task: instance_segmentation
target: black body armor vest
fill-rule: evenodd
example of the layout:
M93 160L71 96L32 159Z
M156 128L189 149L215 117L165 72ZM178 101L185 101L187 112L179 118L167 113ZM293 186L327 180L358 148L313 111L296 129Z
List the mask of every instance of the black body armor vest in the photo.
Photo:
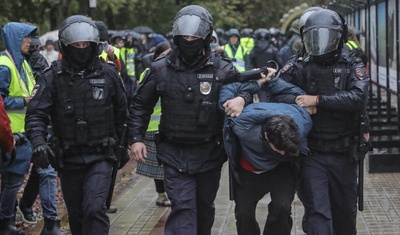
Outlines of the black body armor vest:
M162 138L166 138L167 141L190 144L191 143L203 143L211 141L222 135L223 113L219 112L218 105L219 92L221 88L222 84L216 82L215 74L219 62L211 64L207 64L198 71L176 70L167 65L167 69L162 69L158 76L166 80L160 82L157 88L161 95L161 100L162 114L159 129ZM166 60L161 60L154 63L154 67L165 66ZM215 56L212 60L216 60Z
M316 140L316 142L324 141L326 142L333 141L328 148L339 149L348 147L347 141L340 141L340 144L335 141L357 133L357 120L359 113L354 111L354 115L349 115L349 113L333 111L321 108L319 108L316 114L312 116L313 122L313 126L309 136L310 141L309 143L311 148L316 143L311 140ZM306 82L302 88L310 95L333 95L338 92L347 90L347 84L350 73L350 62L342 58L340 58L336 64L323 66L313 63L305 63L303 71L303 77L306 78Z
M111 79L108 79L103 65L104 70L99 69L87 75L74 75L73 77L69 74L53 68L58 75L54 77L57 91L56 110L58 118L58 125L54 125L54 132L55 136L59 137L62 144L65 149L82 146L96 147L100 146L105 147L109 146L112 138L115 139L116 136L113 117L114 111L110 96L113 95L114 85Z

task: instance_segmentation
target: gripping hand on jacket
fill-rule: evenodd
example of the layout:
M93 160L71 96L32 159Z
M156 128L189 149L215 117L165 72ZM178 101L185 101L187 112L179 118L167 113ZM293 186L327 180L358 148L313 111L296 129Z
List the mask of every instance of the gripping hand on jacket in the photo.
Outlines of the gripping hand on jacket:
M41 144L34 148L33 153L32 160L35 165L41 167L39 168L47 169L50 164L50 162L54 162L55 158L55 156L52 150L49 146L48 144Z

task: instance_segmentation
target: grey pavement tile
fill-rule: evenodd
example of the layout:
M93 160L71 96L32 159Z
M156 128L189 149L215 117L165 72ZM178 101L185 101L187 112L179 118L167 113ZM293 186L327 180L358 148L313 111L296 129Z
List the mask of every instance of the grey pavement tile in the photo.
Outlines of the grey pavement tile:
M357 225L358 235L400 235L400 173L382 173L368 174L368 164L365 164L364 195L364 212L358 212L357 219ZM169 207L158 207L155 203L156 197L153 180L139 175L138 179L131 189L129 190L114 203L118 209L117 213L113 214L109 214L112 225L110 231L110 235L121 235L125 234L134 235L159 235L163 234L162 229L166 216L169 212ZM227 167L224 166L221 179L221 184L216 201L216 214L214 226L212 230L212 235L232 235L236 234L236 228L234 214L234 202L229 200L228 181ZM292 214L294 223L291 235L303 235L301 228L301 221L304 211L302 204L296 196L292 206ZM267 207L270 199L267 194L259 203L256 214L262 231L267 214Z

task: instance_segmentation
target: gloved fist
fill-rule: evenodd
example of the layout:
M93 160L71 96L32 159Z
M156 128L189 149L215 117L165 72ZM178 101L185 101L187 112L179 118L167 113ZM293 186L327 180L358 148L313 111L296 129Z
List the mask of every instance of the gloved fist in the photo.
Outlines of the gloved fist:
M54 160L55 156L51 148L46 144L42 144L34 148L33 153L32 160L35 165L45 169L50 165L50 160ZM53 159L48 159L51 158Z

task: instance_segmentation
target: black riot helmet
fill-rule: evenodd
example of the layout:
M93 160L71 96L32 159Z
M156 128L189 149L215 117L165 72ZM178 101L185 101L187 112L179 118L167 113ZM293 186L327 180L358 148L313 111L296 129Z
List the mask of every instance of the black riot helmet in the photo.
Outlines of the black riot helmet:
M59 37L59 47L62 54L72 65L75 69L82 69L87 66L93 61L95 57L98 57L99 51L98 47L99 41L99 31L91 19L85 16L81 15L74 15L65 19L61 24L58 35ZM70 45L77 42L90 42L90 46L86 48L75 48Z
M61 46L67 46L75 42L88 41L97 44L99 43L99 32L97 28L93 22L88 17L81 15L74 15L65 19L61 24L58 35Z
M300 30L300 34L302 37L302 32L304 28L305 23L309 16L315 12L319 10L322 10L323 8L316 6L315 7L311 7L305 10L301 15L298 22L298 29Z
M249 28L243 28L240 32L241 36L244 37L253 37L253 31L254 33L253 29Z
M268 29L264 28L258 28L257 30L256 28L255 35L255 39L258 40L265 40L269 41L271 36L270 31Z
M303 31L303 39L306 52L311 56L319 57L323 61L337 58L340 55L341 49L343 46L343 27L342 21L339 15L335 12L331 10L327 9L322 9L311 14L306 21Z
M175 45L179 46L179 40L184 36L194 36L198 37L202 39L204 43L204 48L209 48L210 44L211 37L213 30L213 20L211 14L204 8L200 6L196 5L190 5L181 9L176 15L173 21L172 30Z

